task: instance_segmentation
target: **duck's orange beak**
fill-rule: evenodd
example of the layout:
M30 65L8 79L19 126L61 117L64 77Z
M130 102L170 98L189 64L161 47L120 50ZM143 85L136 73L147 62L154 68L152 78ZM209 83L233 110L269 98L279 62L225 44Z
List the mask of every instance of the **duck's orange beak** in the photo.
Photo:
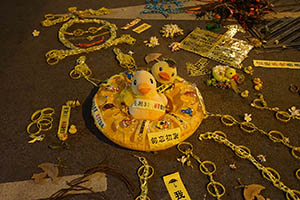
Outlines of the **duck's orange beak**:
M142 83L138 85L138 91L143 94L148 94L146 93L150 92L151 88L147 85L149 84L143 83Z
M171 78L169 74L165 72L161 72L158 74L161 79L167 81L169 81Z

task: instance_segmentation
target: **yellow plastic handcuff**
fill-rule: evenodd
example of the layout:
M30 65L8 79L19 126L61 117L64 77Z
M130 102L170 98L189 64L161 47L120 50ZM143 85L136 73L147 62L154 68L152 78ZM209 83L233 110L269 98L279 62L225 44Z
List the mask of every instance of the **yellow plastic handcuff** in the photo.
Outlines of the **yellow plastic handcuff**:
M275 107L274 108L268 107L267 103L264 98L262 94L259 94L259 97L253 100L253 102L251 104L252 107L262 110L270 110L275 112L275 116L277 120L279 120L283 122L287 122L291 120L292 119L296 119L300 120L300 116L298 116L292 115L285 111L280 111L279 108Z
M42 137L36 136L42 131L47 131L51 129L53 120L52 116L54 113L54 109L49 107L48 107L46 108L45 108L38 110L32 114L31 119L32 122L28 124L27 129L26 127L27 132L32 139L33 137L33 140L29 142L32 144L34 139L34 142L38 140L40 141L43 140L44 137L40 136ZM30 131L30 130L32 126L36 126L38 129L37 131L33 132Z

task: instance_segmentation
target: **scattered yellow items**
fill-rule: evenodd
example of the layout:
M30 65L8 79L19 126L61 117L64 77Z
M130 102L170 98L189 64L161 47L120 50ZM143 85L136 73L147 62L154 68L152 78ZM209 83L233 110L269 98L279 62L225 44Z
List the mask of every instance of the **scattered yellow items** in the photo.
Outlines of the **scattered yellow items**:
M138 33L139 34L152 27L150 24L144 23L143 24L133 29L132 31Z
M182 29L176 24L168 24L164 25L160 31L161 34L162 32L162 37L171 38L182 35L184 35L183 29Z
M164 183L167 188L167 189L172 200L176 200L180 199L191 200L191 199L180 177L179 172L177 172L163 177Z
M133 20L125 25L126 26L121 27L122 30L127 30L133 26L137 24L141 21L141 18L137 18Z
M73 134L77 133L77 129L75 125L71 125L69 129L69 133L72 134Z

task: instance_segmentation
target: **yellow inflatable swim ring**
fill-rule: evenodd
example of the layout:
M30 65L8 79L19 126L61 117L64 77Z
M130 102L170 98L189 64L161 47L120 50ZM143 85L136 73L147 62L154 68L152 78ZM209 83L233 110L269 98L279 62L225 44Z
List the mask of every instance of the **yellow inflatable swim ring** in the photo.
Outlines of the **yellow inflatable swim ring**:
M130 115L128 107L125 102L126 100L126 92L131 86L133 76L133 72L125 72L110 77L106 83L101 84L92 101L92 105L91 112L97 127L108 139L121 146L131 149L143 151L155 151L164 150L173 146L183 141L194 133L202 121L206 112L203 99L196 85L177 77L173 83L169 85L162 85L156 89L161 92L169 99L165 109L165 114L157 120L141 120L135 119ZM149 106L149 103L141 101L136 103L140 106Z

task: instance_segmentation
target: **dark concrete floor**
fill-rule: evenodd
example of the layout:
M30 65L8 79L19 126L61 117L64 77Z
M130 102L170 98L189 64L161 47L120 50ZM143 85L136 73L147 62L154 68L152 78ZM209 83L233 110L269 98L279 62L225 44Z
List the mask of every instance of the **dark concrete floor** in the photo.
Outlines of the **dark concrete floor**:
M81 174L85 168L98 164L105 159L106 164L120 169L138 188L139 184L136 172L141 163L132 155L144 155L155 170L155 174L149 181L149 198L154 199L170 199L161 177L179 170L183 181L192 199L214 199L205 191L209 179L196 168L183 167L176 159L180 154L175 147L156 153L137 152L119 147L113 144L92 126L91 118L85 114L90 110L90 99L95 90L92 85L83 79L73 81L68 75L78 56L71 56L50 67L45 61L45 53L52 49L66 49L57 39L57 32L60 25L47 28L39 26L45 13L65 13L68 7L76 6L80 9L105 7L112 8L144 4L143 0L125 1L101 1L89 0L73 1L69 0L47 1L29 0L31 1L5 1L0 10L1 65L0 70L1 90L1 113L0 150L2 159L0 166L0 183L15 181L28 180L37 169L37 165L43 162L57 162L57 157L61 157L65 165L71 168L61 170L61 175ZM165 57L171 57L177 61L179 75L192 82L196 83L202 94L208 111L212 113L230 114L239 120L246 113L252 113L252 122L265 131L276 130L280 131L289 138L291 145L300 146L299 134L300 120L292 120L286 124L275 119L273 112L257 110L249 106L254 97L257 92L253 89L252 78L260 77L265 84L262 92L271 108L276 106L285 111L292 106L300 107L300 95L291 93L288 88L291 83L300 86L300 70L256 68L253 77L245 75L246 79L241 88L250 90L249 98L243 99L232 91L208 87L204 83L207 77L188 77L185 62L195 63L200 56L182 50L173 54L167 47L172 40L162 38L158 32L163 25L172 22L160 20L143 20L152 25L151 29L139 35L132 32L119 30L118 34L130 33L138 42L133 46L122 44L118 46L123 52L134 51L134 58L139 66L147 66L143 59L146 54L152 52L162 52ZM261 176L260 172L248 161L239 158L225 146L211 141L198 141L199 133L218 130L224 131L228 135L228 139L235 143L247 146L255 157L260 154L266 155L266 162L262 164L273 168L280 173L281 181L291 189L299 189L300 182L295 178L295 171L300 168L300 162L292 156L289 149L280 143L274 143L265 136L258 133L245 134L237 127L224 127L218 119L210 118L203 121L196 133L187 140L194 145L194 153L204 160L214 161L218 169L214 178L226 186L226 195L221 199L236 200L243 199L241 189L233 189L238 183L236 178L240 178L244 184L261 184L267 188L261 194L273 200L285 199L285 194ZM50 150L47 145L57 142L56 134L61 106L68 100L77 99L84 103L82 107L72 110L71 123L76 125L79 133L70 137L70 150ZM26 132L26 127L33 112L44 107L51 107L55 109L53 129L47 132L44 142L28 144L29 137ZM93 71L93 77L104 80L123 70L115 59L112 48L87 54L87 63ZM298 50L288 49L271 53L265 52L257 54L253 49L243 63L245 66L252 65L252 59L300 61L300 54ZM124 185L118 179L108 176L108 189L105 193L108 198L118 200L132 199ZM175 39L180 41L197 26L204 29L206 22L199 21L172 21L183 28L185 35ZM161 45L153 49L144 46L143 41L154 35L158 36ZM119 27L126 24L129 20L119 19L107 20ZM71 199L96 199L96 195L81 195ZM31 34L34 29L40 30L40 36L35 38ZM233 170L228 167L232 163L236 163L237 169ZM217 64L211 61L210 68Z

